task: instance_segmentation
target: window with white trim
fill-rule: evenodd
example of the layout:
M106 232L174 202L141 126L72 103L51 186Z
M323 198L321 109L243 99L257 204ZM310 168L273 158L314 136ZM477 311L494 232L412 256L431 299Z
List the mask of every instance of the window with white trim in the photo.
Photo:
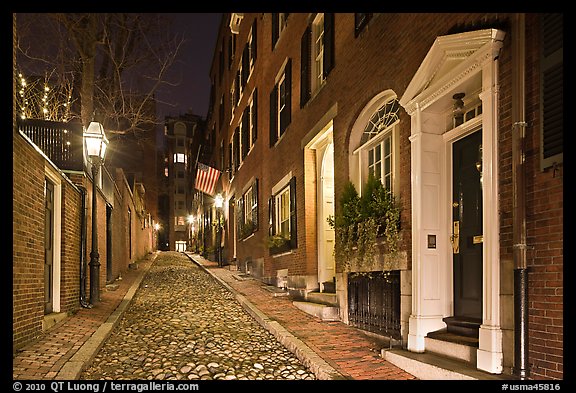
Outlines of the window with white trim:
M282 190L275 197L275 210L276 222L275 233L289 239L290 237L290 190L289 185Z
M276 185L272 190L272 194L269 200L269 236L277 239L279 238L284 239L284 246L276 246L271 248L271 254L276 254L293 249L297 248L297 228L296 205L296 177L289 174Z
M255 90L251 98L242 115L240 122L240 131L241 135L240 139L241 147L240 151L241 153L241 160L242 162L252 148L257 137L256 120L257 122L257 90Z
M325 80L324 69L324 14L319 12L313 23L313 48L314 58L312 74L313 75L312 82L312 91L317 90Z
M333 13L318 13L306 29L301 38L301 44L300 95L300 106L302 107L315 95L320 91L335 64L334 51L334 24L335 18Z
M185 164L187 160L186 159L186 155L183 153L174 153L173 162L176 163L183 163Z
M258 230L258 179L254 179L246 190L238 200L237 203L237 219L239 231L237 236L241 239L245 239Z
M290 13L272 13L272 48L274 48L282 32L285 28L287 24L287 20Z
M371 115L364 128L360 140L359 146L354 152L357 156L359 161L358 163L357 184L360 185L360 194L361 192L361 185L365 183L369 175L373 175L375 178L379 179L386 189L393 191L394 187L395 173L398 167L397 162L396 146L398 137L399 110L400 106L397 99L395 98L386 101Z
M277 81L270 95L270 146L273 147L283 134L291 121L291 59L288 59L286 64L282 72L277 79Z

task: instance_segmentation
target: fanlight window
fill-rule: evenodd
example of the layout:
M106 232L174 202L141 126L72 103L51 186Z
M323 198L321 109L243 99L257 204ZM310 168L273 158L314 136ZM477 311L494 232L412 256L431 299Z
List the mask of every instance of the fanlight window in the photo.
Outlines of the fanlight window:
M399 120L399 112L400 106L398 100L394 98L394 100L389 101L380 107L369 120L364 130L360 143L361 146L392 125Z

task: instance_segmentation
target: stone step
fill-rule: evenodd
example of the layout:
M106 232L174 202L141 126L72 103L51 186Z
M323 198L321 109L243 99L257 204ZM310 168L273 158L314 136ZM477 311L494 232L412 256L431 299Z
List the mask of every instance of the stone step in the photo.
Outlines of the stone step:
M478 339L460 336L450 333L445 330L429 333L425 339L425 344L426 352L432 353L466 362L472 365L476 366L476 358L478 346Z
M306 295L306 300L312 302L336 307L338 306L338 302L336 293L318 292L308 292Z
M301 310L309 314L319 318L323 321L338 321L340 320L338 307L331 306L323 304L305 301L293 301L294 305Z
M403 349L393 348L395 349L383 349L380 354L384 359L413 375L420 380L507 380L511 379L511 375L501 374L492 374L479 370L474 366L466 362L428 352L422 353L416 353Z
M478 338L480 323L481 325L481 320L475 318L455 317L446 317L442 319L447 326L447 331L454 334L471 337Z

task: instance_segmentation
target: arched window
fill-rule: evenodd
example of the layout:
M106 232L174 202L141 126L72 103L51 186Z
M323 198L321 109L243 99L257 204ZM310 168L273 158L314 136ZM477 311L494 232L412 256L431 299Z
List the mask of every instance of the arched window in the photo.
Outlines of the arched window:
M361 194L361 187L366 181L369 174L373 174L388 190L394 190L395 186L398 156L397 151L399 114L400 106L395 94L387 91L378 95L368 103L353 126L350 142L351 151L353 151L351 159L351 179Z

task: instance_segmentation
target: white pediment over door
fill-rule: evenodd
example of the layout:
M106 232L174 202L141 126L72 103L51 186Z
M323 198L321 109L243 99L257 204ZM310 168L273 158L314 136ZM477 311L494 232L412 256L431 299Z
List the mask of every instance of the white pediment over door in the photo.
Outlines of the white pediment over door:
M496 29L485 29L461 33L437 37L399 102L411 114L417 106L423 109L445 95L450 94L453 89L478 73L481 69L481 65L486 61L491 60L498 56L505 33Z

